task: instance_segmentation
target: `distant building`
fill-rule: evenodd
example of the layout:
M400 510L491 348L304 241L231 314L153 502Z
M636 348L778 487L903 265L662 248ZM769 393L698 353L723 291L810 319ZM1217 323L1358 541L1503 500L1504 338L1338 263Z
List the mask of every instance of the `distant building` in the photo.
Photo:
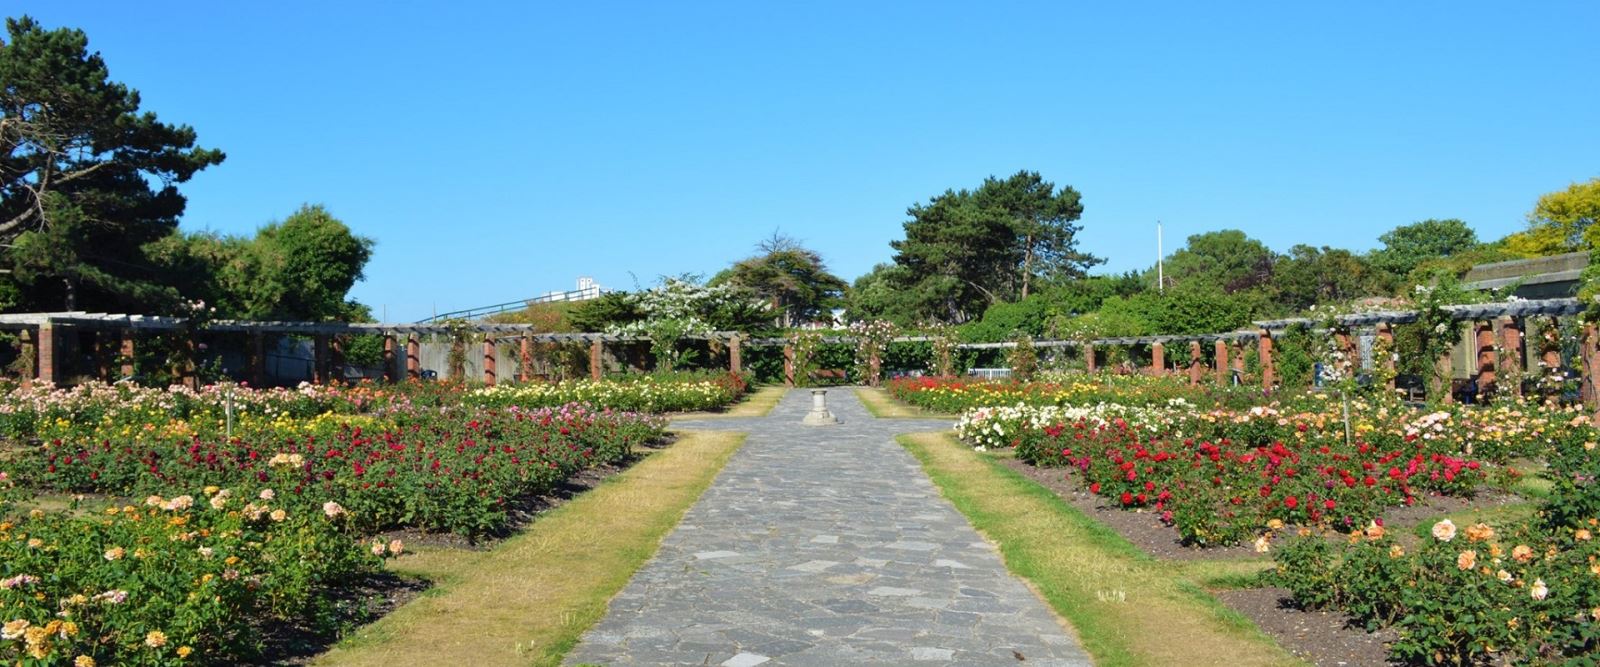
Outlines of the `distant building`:
M577 288L572 291L561 292L553 291L548 292L529 302L579 301L597 298L603 294L610 291L602 287L592 277L584 276L577 279Z
M1516 286L1511 295L1527 299L1542 299L1571 297L1576 295L1582 270L1588 265L1589 252L1576 252L1551 256L1478 265L1471 268L1463 278L1464 286L1471 289L1490 290Z

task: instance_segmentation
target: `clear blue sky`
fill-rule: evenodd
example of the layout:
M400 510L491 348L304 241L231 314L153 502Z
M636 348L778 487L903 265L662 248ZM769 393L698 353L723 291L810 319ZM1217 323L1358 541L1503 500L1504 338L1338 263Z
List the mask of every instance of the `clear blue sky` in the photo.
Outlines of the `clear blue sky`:
M1026 167L1084 194L1083 245L1120 271L1152 265L1155 220L1166 222L1169 250L1190 233L1236 227L1280 250L1297 243L1367 249L1387 228L1429 217L1462 217L1488 240L1518 229L1537 195L1600 175L1599 2L1120 3L738 2L171 3L55 0L24 8L48 26L82 27L120 80L142 91L146 109L196 128L204 145L225 149L228 160L190 181L184 228L244 233L316 201L379 244L355 296L395 321L569 288L580 274L618 288L685 271L709 274L750 253L753 244L777 228L814 246L848 280L889 258L909 203Z

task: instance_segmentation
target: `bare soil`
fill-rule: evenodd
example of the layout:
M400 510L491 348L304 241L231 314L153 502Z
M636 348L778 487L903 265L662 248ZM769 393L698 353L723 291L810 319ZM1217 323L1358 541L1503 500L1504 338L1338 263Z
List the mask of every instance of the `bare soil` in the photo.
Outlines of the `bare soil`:
M1275 587L1218 591L1213 593L1220 601L1251 619L1260 628L1297 656L1319 667L1390 665L1386 644L1397 637L1391 629L1370 633L1360 626L1351 624L1349 616L1335 611L1305 611L1293 606L1288 589Z

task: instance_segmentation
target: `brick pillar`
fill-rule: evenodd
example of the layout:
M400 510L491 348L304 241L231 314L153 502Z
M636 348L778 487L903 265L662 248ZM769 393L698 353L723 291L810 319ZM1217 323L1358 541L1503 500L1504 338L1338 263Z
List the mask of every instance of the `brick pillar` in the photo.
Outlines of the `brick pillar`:
M385 382L395 382L398 376L397 363L397 346L398 342L395 335L387 332L383 337L382 359L383 369L383 378Z
M1504 317L1497 321L1502 353L1499 358L1500 364L1499 374L1511 391L1512 395L1520 398L1522 394L1522 378L1524 366L1524 356L1521 324L1514 317Z
M1243 339L1236 339L1229 346L1232 350L1232 356L1231 360L1232 368L1242 380L1246 371L1246 366L1245 349Z
M38 357L37 335L32 329L24 328L19 333L19 355L24 359L31 359L31 364L25 368L21 368L19 374L19 380L23 388L31 387L35 382L38 366Z
M1214 365L1215 372L1214 373L1216 383L1221 386L1227 386L1229 382L1229 347L1226 341L1220 339L1214 342L1214 354L1215 358Z
M417 380L421 378L420 357L420 341L417 334L413 333L408 335L406 343L406 377L410 380Z
M1154 376L1159 376L1165 374L1165 365L1164 344L1158 341L1152 344L1151 349L1151 361L1150 374Z
M1097 363L1095 345L1091 342L1085 344L1084 351L1084 355L1086 366L1086 371L1091 374L1097 372Z
M869 356L868 365L869 369L868 374L868 384L872 387L878 387L881 382L881 360L879 352L874 352Z
M1374 359L1375 366L1380 364L1391 378L1386 382L1388 392L1392 395L1396 388L1393 376L1395 369L1394 333L1391 325L1387 323L1378 323L1375 328L1375 337L1385 343L1384 347L1388 350L1383 359Z
M37 357L38 381L40 385L49 388L55 387L59 368L56 352L57 344L57 334L53 325L48 319L38 327L37 342Z
M344 378L344 370L346 363L345 351L346 346L344 337L335 335L330 338L330 357L329 380L333 382L342 382Z
M599 381L603 375L603 342L598 339L591 341L589 357L590 375L592 380Z
M1600 398L1597 398L1597 378L1600 378L1600 333L1593 324L1584 325L1581 348L1582 371L1584 376L1582 396L1586 407L1591 411L1591 422L1600 423Z
M483 381L486 386L492 386L496 384L497 376L497 358L496 341L493 335L486 335L483 344L483 354L482 373Z
M1342 360L1337 370L1342 378L1351 379L1360 368L1359 353L1354 337L1347 332L1341 332L1334 334L1335 343L1342 356Z
M1454 402L1451 390L1452 366L1453 362L1452 358L1453 354L1447 351L1440 356L1435 362L1432 376L1432 388L1440 393L1435 395L1440 397L1441 401L1448 404Z
M260 331L251 331L250 336L251 343L250 364L250 381L251 385L258 388L265 385L265 368L266 364L265 343L265 334Z
M783 352L784 360L784 365L785 387L796 387L795 351L793 343L789 343L784 346Z
M730 372L737 374L742 373L742 362L741 339L738 335L734 335L729 341L729 364Z
M315 334L313 338L313 350L314 354L313 365L313 384L323 384L329 382L329 336L325 334Z
M198 357L198 353L196 337L199 332L185 332L182 344L185 351L184 358L181 362L180 374L184 385L192 389L198 389L200 382L197 371L196 361Z
M526 333L519 339L518 378L518 382L527 382L531 374L532 358L532 352L531 347L532 341L532 337L531 333Z
M125 378L130 378L134 376L136 370L135 365L135 343L133 330L124 330L121 332L120 355L122 359L121 370L121 376Z
M1496 338L1493 324L1486 322L1480 322L1475 326L1476 336L1476 343L1475 348L1477 363L1477 367L1474 372L1486 365L1497 369L1499 356L1496 344Z
M1262 329L1258 331L1258 353L1263 385L1264 388L1270 390L1274 388L1276 379L1273 358L1273 343L1270 331Z
M112 382L111 357L111 333L106 331L96 331L92 333L93 347L92 354L95 364L95 377L102 382Z
M1202 347L1200 341L1191 341L1189 350L1190 356L1189 374L1191 385L1198 385L1204 372L1204 368L1202 356Z

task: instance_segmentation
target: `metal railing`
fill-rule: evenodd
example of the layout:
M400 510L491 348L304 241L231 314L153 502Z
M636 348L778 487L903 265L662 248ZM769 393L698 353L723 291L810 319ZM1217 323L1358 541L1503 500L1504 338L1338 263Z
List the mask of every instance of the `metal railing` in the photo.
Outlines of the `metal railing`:
M496 314L523 309L529 306L544 303L583 301L596 298L616 290L595 287L590 289L571 290L563 292L547 294L537 297L444 313L420 320L416 323L422 324L433 323L453 319L474 319Z

